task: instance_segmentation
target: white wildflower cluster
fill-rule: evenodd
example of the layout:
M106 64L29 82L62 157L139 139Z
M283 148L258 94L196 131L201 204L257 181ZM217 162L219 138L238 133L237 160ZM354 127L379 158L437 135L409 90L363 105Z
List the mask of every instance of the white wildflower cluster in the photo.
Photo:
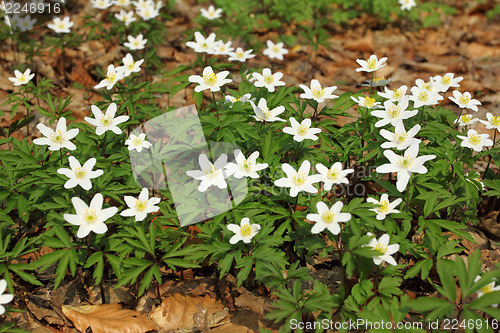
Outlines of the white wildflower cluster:
M103 10L115 6L120 7L120 12L113 14L115 18L127 26L131 23L137 20L135 16L136 15L145 21L155 18L159 16L159 12L163 5L162 1L144 0L135 1L127 0L91 0L93 8Z
M113 64L108 65L107 72L105 79L101 80L102 81L93 88L98 89L105 87L107 90L111 90L117 82L127 77L133 73L138 73L141 69L141 64L145 61L142 59L135 61L130 53L127 53L125 57L122 59L123 65L116 68Z

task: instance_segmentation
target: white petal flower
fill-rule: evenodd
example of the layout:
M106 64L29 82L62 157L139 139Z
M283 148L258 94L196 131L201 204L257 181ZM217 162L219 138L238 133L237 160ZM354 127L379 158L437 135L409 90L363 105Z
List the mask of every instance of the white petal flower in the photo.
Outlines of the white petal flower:
M73 156L69 156L68 160L69 162L70 168L60 168L56 171L60 174L64 175L70 179L65 183L64 188L68 189L73 188L79 185L85 190L89 190L92 188L91 179L97 178L103 174L103 170L100 169L93 171L92 170L96 163L96 158L91 158L82 166L78 160Z
M114 15L116 19L125 23L125 26L127 26L132 22L136 21L136 18L134 17L134 13L135 12L131 11L128 12L122 9L121 11L120 9L120 13L115 13Z
M250 95L249 93L239 97L234 97L230 95L226 95L225 97L226 103L229 102L231 103L231 108L234 104L234 103L238 102L238 101L242 103L251 102L253 102L254 99L251 98L251 93Z
M366 97L366 98L361 96L358 98L351 96L351 99L355 102L361 107L370 108L379 108L381 103L380 102L376 102L374 98L370 97Z
M337 235L340 233L341 229L339 222L348 222L352 217L350 213L342 213L341 210L344 204L340 201L338 201L330 208L323 202L318 202L316 206L318 214L308 214L305 218L309 220L315 222L315 224L310 231L314 234L318 234L326 229L328 229L332 234Z
M195 52L200 53L205 52L209 54L213 54L214 52L215 40L216 36L215 33L211 33L206 39L200 32L194 32L195 42L191 41L187 42L186 45L187 46L193 49L194 49Z
M105 87L108 89L106 90L111 90L117 82L125 77L125 68L120 66L120 67L115 68L112 64L108 66L107 73L105 79L101 80L102 81L93 88L98 89Z
M227 184L225 179L228 176L223 170L227 163L227 154L222 154L213 165L204 153L199 156L199 164L201 170L195 170L187 171L186 174L191 177L197 180L202 180L198 188L199 192L204 192L211 186L216 186L221 189L227 188Z
M413 7L417 6L417 4L415 0L399 0L400 8L402 10L406 10L410 11Z
M289 118L292 127L285 127L282 132L292 135L294 135L293 139L299 143L305 139L316 140L319 138L315 134L321 133L321 129L317 128L310 128L311 124L311 119L308 118L303 120L300 124L292 117Z
M428 171L424 164L427 161L436 158L436 155L426 155L418 157L419 145L412 145L404 152L404 156L397 155L392 151L388 150L384 151L384 156L391 162L377 167L376 170L379 173L397 172L397 179L396 186L399 192L404 192L412 173L417 173L424 174Z
M371 111L371 115L382 119L375 123L375 127L380 127L390 124L394 126L404 120L414 116L418 114L418 110L406 110L408 106L409 102L409 97L405 96L398 104L388 101L384 102L384 110L379 110Z
M274 92L276 86L285 86L285 82L279 80L283 77L283 73L279 72L272 74L271 70L268 68L264 68L262 74L258 73L252 73L252 75L255 80L254 85L257 87L263 87L267 88L269 92Z
M100 9L105 9L112 6L113 4L111 0L90 0L90 1L92 4L93 8Z
M433 79L435 83L436 89L440 92L445 92L451 87L461 87L458 83L462 81L464 77L458 77L454 78L454 73L447 73L443 76L439 76L439 75L433 77Z
M238 47L235 52L230 52L228 53L229 57L228 60L231 61L235 61L246 62L246 60L250 59L255 57L255 54L252 54L253 50L254 49L245 50L247 51L244 50L240 47Z
M456 125L457 123L461 126L465 126L472 125L478 121L480 120L477 118L473 118L472 115L468 114L463 114L465 115L461 115L460 118L456 119L454 122ZM483 122L482 120L481 122Z
M484 147L489 147L493 146L493 141L487 138L490 136L487 134L479 134L475 129L469 129L466 136L457 135L462 141L460 146L470 148L478 152L482 151Z
M354 169L349 169L343 170L341 162L336 162L329 168L320 163L316 164L316 168L319 172L319 180L324 182L324 188L326 191L330 191L334 184L348 184L349 182L346 176L349 174L354 172Z
M220 91L221 86L222 86L233 81L232 79L225 79L229 75L229 71L225 71L215 74L213 71L212 67L208 66L203 69L203 76L193 75L189 76L188 81L194 83L198 83L194 90L198 92L202 91L206 89L210 89L210 91L215 92Z
M397 263L391 255L399 251L399 244L395 244L389 245L390 239L389 234L383 234L377 241L377 238L373 238L366 246L372 247L373 249L381 252L381 255L373 257L373 260L376 265L380 265L384 261L391 265L397 266ZM367 234L371 236L373 234L369 233Z
M253 237L258 233L261 228L261 226L257 224L250 224L250 218L244 217L241 221L239 226L236 224L229 224L226 228L236 234L232 236L230 240L230 244L235 244L242 240L245 243L250 243Z
M134 216L136 221L141 221L145 219L148 213L158 212L159 208L157 205L161 200L160 198L156 197L149 198L149 193L147 188L143 188L137 199L131 196L125 196L124 199L126 203L129 208L121 212L120 215L126 217L130 216Z
M235 149L234 154L236 163L227 163L225 167L226 175L229 176L231 175L236 178L239 179L243 177L258 178L259 176L257 172L264 169L268 167L268 163L257 163L256 161L259 155L258 151L253 152L250 156L246 159L239 149Z
M62 21L59 17L55 17L57 18L54 18L53 23L48 24L47 26L48 28L53 30L57 33L70 33L70 29L74 24L74 23L70 21L70 17L65 17Z
M14 296L14 295L6 293L5 292L7 288L7 282L5 279L1 279L3 280L0 280L0 315L3 315L5 312L5 307L2 305L9 303L13 300Z
M362 59L357 59L356 61L361 67L356 69L357 72L364 71L368 72L372 72L386 66L386 63L387 57L383 57L379 61L376 55L371 55L367 61Z
M500 116L494 116L490 113L486 113L487 121L483 120L480 120L480 122L484 124L486 127L486 129L495 129L499 131L500 131Z
M406 96L407 86L403 85L397 89L391 90L390 90L386 87L384 87L385 93L379 92L378 91L378 95L387 99L391 102L399 102Z
M309 176L310 168L310 161L304 160L298 171L296 171L293 167L286 163L282 164L282 170L285 172L286 176L275 181L275 185L279 187L290 187L290 196L295 197L297 196L299 192L304 191L310 193L317 193L318 190L312 184L320 181L316 175Z
M322 87L318 80L313 79L311 82L311 86L310 88L304 85L300 84L299 87L303 89L304 93L299 96L302 98L309 99L313 99L319 103L323 102L327 99L332 99L340 97L331 93L338 88L335 86L323 88Z
M124 74L123 72L124 77L128 77L131 73L136 73L141 71L140 65L144 62L144 58L137 61L134 61L132 55L128 52L125 57L122 60L123 64Z
M408 98L414 102L414 107L419 108L420 106L435 105L441 100L443 100L443 96L439 95L437 89L429 91L426 87L420 87L415 86L410 89L412 95Z
M395 200L391 203L389 200L388 195L384 193L381 197L379 201L373 198L369 198L368 197L367 202L373 203L379 207L371 209L370 210L375 212L378 215L376 216L377 220L383 220L387 217L386 216L392 213L399 213L399 211L395 209L402 201L401 197Z
M214 52L212 53L215 55L229 55L233 52L234 48L232 46L231 48L232 43L231 41L225 42L221 40L216 42L215 41L213 48Z
M258 121L273 122L278 121L285 122L286 120L276 117L281 114L285 111L285 106L279 106L271 110L267 106L267 101L263 98L261 98L257 106L251 101L251 102L255 115L252 117Z
M125 42L123 45L131 50L139 50L144 49L146 44L148 40L147 39L143 39L143 35L141 34L140 34L136 37L134 37L130 35L128 36L127 37L128 42Z
M270 40L267 40L266 45L267 43L267 47L268 48L264 49L263 54L267 56L271 59L275 58L279 60L283 60L283 55L288 54L288 50L283 47L284 43L280 42L276 44Z
M475 99L471 99L471 94L468 92L462 93L457 90L453 91L453 97L449 97L449 99L456 103L460 108L467 108L477 112L478 110L477 104L478 105L482 105L480 104L482 103Z
M14 86L18 86L26 84L32 80L35 75L35 73L30 74L31 70L30 69L26 69L24 73L21 73L19 70L15 70L14 73L15 77L9 77L8 79L12 82Z
M412 145L418 145L422 140L414 138L416 134L421 130L421 126L417 124L413 128L406 132L403 122L398 122L395 126L395 132L393 133L383 129L379 132L388 142L383 143L380 147L386 149L391 148L395 148L398 150L403 150L407 148Z
M136 12L138 16L142 18L143 20L147 21L158 16L159 16L159 10L152 2L150 6L136 8Z
M142 133L137 136L133 134L130 134L130 137L125 141L125 145L127 145L129 151L134 149L138 151L136 152L141 152L143 148L145 149L149 149L152 145L149 141L145 140L146 133Z
M201 15L206 18L210 20L213 20L221 17L222 9L218 8L217 10L212 4L207 10L203 8L201 10Z
M478 298L486 294L496 291L500 291L500 285L495 286L495 282L493 280L492 282L479 289L477 292ZM477 283L481 278L481 276L479 275L474 279L474 283ZM498 307L498 304L492 304L492 307Z
M119 208L115 207L111 207L102 209L103 201L103 194L97 193L91 201L89 206L82 200L77 197L73 197L71 200L76 211L76 215L72 214L64 214L64 219L71 224L79 226L79 229L76 237L81 238L85 237L92 231L97 234L104 234L107 230L107 226L104 222L116 214Z
M37 127L45 138L38 138L32 141L34 144L41 145L49 145L48 149L53 151L58 150L62 148L66 148L69 150L74 150L77 148L72 142L68 141L72 139L79 133L79 129L72 129L67 132L66 123L66 119L62 116L58 121L55 131L42 124L38 124Z
M102 112L97 106L93 105L91 106L91 110L95 118L85 117L85 121L96 127L96 134L101 135L110 130L116 134L121 134L122 131L117 125L127 121L129 118L129 116L119 116L115 118L115 116L117 109L116 103L111 103L106 110L106 112L104 115Z

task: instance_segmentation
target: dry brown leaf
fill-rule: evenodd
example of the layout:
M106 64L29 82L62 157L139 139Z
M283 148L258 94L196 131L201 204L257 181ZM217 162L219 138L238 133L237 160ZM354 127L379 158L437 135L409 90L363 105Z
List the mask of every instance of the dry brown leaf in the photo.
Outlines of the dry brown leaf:
M94 333L143 333L156 330L156 326L142 313L135 311L124 309L118 304L105 304L101 305L86 305L77 307L66 305L62 305L62 310L65 316L72 321L75 327L83 333L90 327Z
M195 324L195 319L198 324L206 322L207 327L213 327L221 323L224 319L228 317L228 311L220 302L208 296L202 297L194 297L176 293L166 297L158 307L150 313L150 317L162 330L183 329L191 329L199 326ZM204 318L206 310L206 321Z
M72 67L72 71L70 77L71 80L82 84L85 86L94 86L97 84L92 78L89 74L88 72L79 60L76 60L76 64Z

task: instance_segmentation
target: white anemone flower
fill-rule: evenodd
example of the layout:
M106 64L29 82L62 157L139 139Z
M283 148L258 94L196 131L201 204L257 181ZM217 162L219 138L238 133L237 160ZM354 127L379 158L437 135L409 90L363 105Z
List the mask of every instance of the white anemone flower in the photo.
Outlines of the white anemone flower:
M240 225L235 224L231 224L227 225L227 229L236 234L231 237L229 244L235 244L242 240L245 243L250 243L253 237L258 233L261 228L260 224L250 224L250 218L245 217L240 221Z
M205 18L211 20L213 20L221 17L222 11L222 9L221 8L215 9L216 8L212 5L210 6L209 6L208 10L203 8L201 10L201 15Z
M272 74L271 70L268 68L264 68L262 74L258 73L252 73L252 75L255 80L254 85L257 87L263 87L267 88L269 92L274 92L276 86L285 86L285 82L279 80L283 77L283 73L279 72Z
M186 45L187 46L193 49L194 49L195 52L200 53L205 52L209 54L213 54L214 52L215 40L216 36L215 33L211 33L206 39L200 32L196 32L194 33L195 41L191 41L187 42Z
M412 145L418 145L422 140L414 138L416 134L421 130L421 126L417 124L407 132L405 129L403 122L400 122L395 125L395 132L393 133L388 131L384 129L381 129L380 134L389 142L384 142L380 147L386 149L391 148L395 148L398 150L403 150L407 148Z
M404 120L412 117L418 114L418 110L406 110L408 106L409 102L408 95L400 101L400 102L396 104L392 102L388 101L384 102L384 110L379 110L371 111L371 115L383 119L381 119L375 123L375 127L381 127L386 125L390 123L393 127Z
M357 106L364 107L369 109L371 108L375 108L375 109L380 107L381 102L376 102L376 100L374 98L370 97L366 97L366 98L361 96L358 98L351 96L351 99L359 105Z
M271 122L279 121L284 122L287 120L276 117L281 114L285 111L285 106L279 106L271 110L267 107L267 101L263 98L261 98L257 106L251 101L251 104L253 108L255 115L252 117L258 121Z
M314 140L318 140L318 136L314 135L321 132L321 129L317 128L311 128L311 119L308 118L303 120L300 124L296 121L294 117L290 117L289 119L292 127L287 127L283 128L283 132L288 134L293 135L293 139L298 142L300 142L306 139Z
M384 87L385 92L378 92L378 95L387 99L388 101L393 102L400 102L406 95L407 89L409 88L405 85L403 85L397 89L391 90L386 87Z
M143 20L147 21L156 17L159 16L159 10L153 3L151 6L143 7L138 7L136 10L137 15L143 19Z
M138 198L130 196L125 196L124 199L126 203L129 208L121 212L120 215L125 217L134 216L136 221L142 221L146 218L148 213L158 212L159 208L157 205L161 200L161 199L157 197L153 197L149 198L149 193L147 188L143 188L140 193Z
M229 75L229 71L223 71L219 73L215 74L211 66L206 66L203 71L203 76L193 75L189 76L188 81L194 83L198 83L198 86L195 87L195 92L199 92L208 89L213 92L221 91L220 90L222 86L233 81L232 79L225 79Z
M7 282L5 279L1 279L3 280L0 280L0 315L2 315L6 312L4 305L11 302L15 296L12 294L5 293L5 292L7 288Z
M463 114L465 115L461 115L460 118L456 119L454 122L456 125L457 123L461 126L465 126L472 125L480 120L477 118L473 118L472 115L468 114Z
M90 1L92 4L93 8L100 9L105 9L112 6L113 4L114 3L110 0L90 0Z
M412 145L405 151L403 156L395 154L393 151L389 150L384 151L384 156L391 162L377 167L376 170L379 173L397 172L397 179L396 186L399 192L403 192L406 188L412 173L426 174L429 170L423 165L427 161L436 158L436 155L426 155L418 157L419 145Z
M187 175L197 180L201 180L198 189L200 192L204 192L211 186L216 186L221 189L227 188L227 184L225 178L227 178L227 174L223 170L227 163L227 155L223 154L212 164L208 158L205 154L200 154L199 159L200 170L191 170L186 172Z
M228 60L231 61L235 61L246 62L246 60L250 59L255 57L255 54L252 54L253 50L254 49L245 50L247 51L243 50L240 46L233 52L229 52L228 54L229 56Z
M283 55L288 54L289 51L282 46L284 46L283 42L275 43L268 39L266 43L268 48L264 49L263 54L267 56L271 59L274 59L283 60Z
M361 67L356 69L357 72L365 71L368 72L372 72L386 66L387 57L384 57L379 60L376 55L371 55L368 60L358 59L356 61Z
M72 129L67 131L66 123L66 119L62 116L58 121L55 131L40 123L37 127L45 138L38 138L32 141L34 144L41 145L49 145L48 149L52 151L59 150L62 148L66 148L69 150L75 150L76 146L69 140L73 139L79 132L79 129Z
M285 172L286 176L275 181L275 185L279 187L286 187L290 188L290 196L295 197L297 196L299 192L304 191L310 193L317 193L318 190L313 185L313 183L319 182L317 175L309 176L310 168L310 162L305 159L301 165L298 171L297 171L290 165L285 162L282 166L282 170Z
M405 10L410 11L413 7L417 6L417 4L415 0L399 0L400 8L401 10Z
M144 49L146 44L148 40L144 38L142 34L140 34L136 36L138 37L134 37L130 35L128 36L127 37L128 42L124 42L124 46L131 50L139 50Z
M415 86L410 89L412 95L408 98L414 102L414 107L419 108L420 106L435 105L441 100L443 100L443 96L438 93L437 90L433 90L429 91L426 87L419 87Z
M46 26L50 29L56 32L57 33L70 33L70 29L74 24L74 23L70 21L70 17L65 17L62 21L59 17L55 17L57 18L54 18L53 23L50 23Z
M230 95L226 95L225 98L226 103L229 102L231 103L231 108L234 104L234 103L238 102L238 101L242 103L250 102L254 101L253 100L250 93L246 94L243 94L245 95L239 97L235 97Z
M342 170L342 163L336 162L329 168L320 163L316 164L316 168L319 172L319 180L324 183L324 189L327 191L331 190L334 184L348 184L349 182L346 176L349 174L354 172L354 169L348 169Z
M433 77L433 81L435 82L436 89L440 92L445 92L451 87L460 87L459 82L463 81L463 77L458 77L454 78L454 73L447 73L443 76L438 75Z
M121 134L122 131L117 125L127 121L129 118L129 116L119 116L115 118L115 116L117 109L116 103L111 103L106 110L106 112L104 115L102 112L97 106L93 105L91 106L91 110L95 118L85 117L85 121L96 127L96 134L101 135L110 130L116 134Z
M484 286L477 291L478 298L486 294L497 291L500 291L500 285L495 286L495 282L493 281L488 284ZM479 275L474 279L474 283L477 283L481 278L481 276ZM498 304L493 304L490 306L494 307L498 307Z
M456 135L462 140L461 145L463 147L470 148L478 152L482 151L484 147L489 147L493 146L493 141L488 138L490 134L479 134L475 129L469 129L466 136Z
M338 88L335 86L328 87L322 88L322 87L318 80L313 79L311 82L311 86L310 88L304 85L300 84L299 87L303 89L304 93L300 95L300 98L309 99L313 99L319 103L321 103L328 99L334 99L340 97L337 95L333 95L332 92Z
M136 18L134 17L134 13L135 12L131 11L128 12L122 9L119 13L115 13L114 15L117 20L124 22L125 26L127 26L132 22L136 21Z
M397 213L401 212L395 209L395 208L399 206L403 199L399 198L390 203L389 199L388 194L385 193L381 195L380 202L374 198L367 198L367 202L373 203L373 204L377 205L377 208L369 209L377 214L376 219L379 220L385 220L386 216L392 213Z
M390 236L388 234L384 234L378 239L375 237L371 239L367 246L371 247L375 250L379 251L383 254L373 257L373 260L376 265L380 265L384 261L391 265L396 266L397 264L396 260L391 255L399 251L400 245L396 244L389 245L390 240ZM372 236L369 232L367 235Z
M91 201L89 206L82 200L77 197L73 197L71 200L76 211L76 215L72 214L64 214L64 219L71 224L79 226L77 237L80 238L86 237L91 231L97 234L102 234L106 232L108 228L104 222L116 214L119 208L115 207L111 207L102 209L103 202L104 202L102 194L97 193Z
M268 167L268 163L257 163L257 159L259 155L258 151L253 152L246 160L240 149L236 149L234 152L235 160L236 163L231 162L226 164L225 169L227 177L231 175L236 178L240 179L244 177L256 178L260 177L257 172L264 169Z
M69 156L68 161L71 168L60 168L56 171L70 179L64 184L64 188L68 189L73 188L79 185L85 190L89 191L92 187L91 179L95 179L103 174L103 170L100 169L93 171L92 170L96 163L96 158L91 158L86 162L82 166L78 160L73 156Z
M26 69L24 73L20 72L19 70L15 70L14 73L15 77L9 77L8 79L12 82L14 86L18 86L26 84L32 80L35 75L35 73L31 73L31 69Z
M125 57L122 60L122 61L124 65L122 66L124 71L123 73L124 77L128 77L131 73L135 73L140 72L141 68L140 65L144 62L144 58L137 61L135 61L130 53L127 53Z
M149 149L152 145L150 142L145 139L146 133L142 133L137 136L133 134L130 134L130 137L125 141L125 145L127 145L129 151L134 149L138 152L141 152L143 148L144 149Z
M232 43L231 41L225 42L221 40L216 42L215 42L213 47L214 53L212 54L217 55L230 55L230 53L232 53L234 49L235 48L231 47Z
M314 234L318 234L326 229L328 229L332 234L337 235L340 233L341 229L339 222L347 222L351 219L352 215L349 213L342 213L341 210L343 208L343 204L341 201L337 201L330 209L324 202L318 202L316 206L318 214L308 214L305 218L309 220L315 222L315 224L310 231Z
M449 97L449 99L456 103L460 108L467 108L477 112L478 110L477 104L478 105L482 105L480 104L482 103L475 99L471 99L471 94L468 92L462 93L454 89L453 93L453 97Z
M490 113L486 113L487 121L483 120L480 120L480 122L484 124L486 129L495 129L499 131L500 131L500 116L494 116Z
M115 68L113 64L110 64L108 67L106 77L98 84L94 86L95 89L99 89L105 87L106 87L107 90L111 90L117 82L125 77L125 68L120 66Z

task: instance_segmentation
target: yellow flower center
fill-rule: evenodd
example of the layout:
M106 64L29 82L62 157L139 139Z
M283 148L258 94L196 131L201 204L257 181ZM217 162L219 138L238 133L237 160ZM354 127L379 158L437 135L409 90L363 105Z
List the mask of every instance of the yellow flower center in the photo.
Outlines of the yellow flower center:
M240 50L236 52L236 56L239 58L244 58L245 54L242 50Z
M62 143L64 140L64 136L60 130L57 130L51 134L51 140L55 142L56 143Z
M293 183L297 186L303 185L304 184L306 180L306 176L302 173L296 173L292 178Z
M241 226L240 231L240 232L243 237L247 237L251 235L251 230L252 232L251 226L249 224Z
M22 73L19 77L19 81L24 82L27 80L25 75L23 74Z
M426 82L426 84L425 82L423 86L426 90L431 91L432 91L433 88L431 83L430 82Z
M215 85L217 82L217 78L215 74L213 73L208 73L204 75L203 78L206 84L206 85L211 86Z
M220 171L220 169L215 169L215 166L213 165L209 168L204 170L205 173L207 178L209 179L213 179L217 177L219 175Z
M460 103L466 105L470 102L470 97L466 96L467 95L462 95L459 99Z
M57 25L58 29L60 30L64 30L65 28L65 23L63 22L59 22Z
M381 213L383 213L388 212L389 208L389 202L384 200L379 202L379 207L376 209Z
M397 131L394 136L394 141L398 142L399 143L404 143L407 138L407 133L402 131Z
M364 102L364 106L368 107L369 108L373 107L375 103L375 99L370 97L367 97Z
M144 140L138 137L134 138L132 141L133 145L138 146L142 145L143 141Z
M108 73L105 78L107 81L111 82L115 82L116 80L116 73Z
M392 105L387 108L387 112L390 117L393 118L397 118L399 115L401 111L400 107L397 105Z
M421 101L426 102L429 98L429 94L425 91L423 91L419 93L418 98Z
M135 66L135 62L130 62L126 65L129 70L133 70Z
M82 179L86 176L87 170L85 168L81 167L77 167L74 173L76 178L78 179Z
M377 65L377 61L374 59L370 59L366 62L368 62L368 68L372 70L375 69L376 65Z
M299 125L297 129L297 131L299 135L303 136L307 134L309 128L305 125Z
M261 108L261 109L264 114L267 120L268 119L272 117L270 116L272 116L270 111L269 108L265 107L263 108Z
M447 75L445 75L445 76L441 78L441 83L445 85L449 85L451 82L451 77Z
M147 207L147 200L137 200L134 206L136 210L140 212L144 211Z
M320 87L318 88L316 88L312 89L312 93L315 97L320 98L325 94L325 89L324 89Z
M387 80L387 78L385 77L381 77L379 78L374 78L373 81L377 83L378 83L383 80Z
M268 84L272 84L274 81L274 74L270 75L265 75L264 77L264 81Z
M336 180L338 178L339 174L339 170L335 168L330 168L327 173L327 177L332 180Z
M491 124L495 126L499 126L500 124L500 116L493 116L491 119Z
M393 97L396 99L401 99L403 96L403 91L400 89L395 89L393 92Z
M252 163L245 159L242 163L240 167L246 171L251 171L252 165Z
M485 286L480 289L483 294L489 293L493 291L493 283L491 283Z
M98 219L98 214L95 210L91 209L87 209L84 213L83 215L83 219L86 223L91 224L95 223Z
M386 253L388 249L387 246L379 242L378 242L374 248L374 249L379 251L383 253L384 254Z
M281 49L281 48L277 46L273 46L272 50L273 50L274 53L280 53Z
M111 116L107 115L108 116L103 116L99 119L101 124L105 126L108 126L112 124L112 120L113 120Z
M478 134L471 134L469 137L470 142L474 145L477 145L481 143L482 139L480 135Z
M323 212L321 215L323 222L329 224L333 222L335 217L335 214L328 210L328 211Z
M460 118L462 122L466 124L467 123L469 123L472 118L472 115L462 115Z
M409 168L413 163L414 162L414 158L408 157L401 157L397 163L400 166L404 168Z
M135 47L139 47L140 46L140 42L138 40L134 40L132 43Z

